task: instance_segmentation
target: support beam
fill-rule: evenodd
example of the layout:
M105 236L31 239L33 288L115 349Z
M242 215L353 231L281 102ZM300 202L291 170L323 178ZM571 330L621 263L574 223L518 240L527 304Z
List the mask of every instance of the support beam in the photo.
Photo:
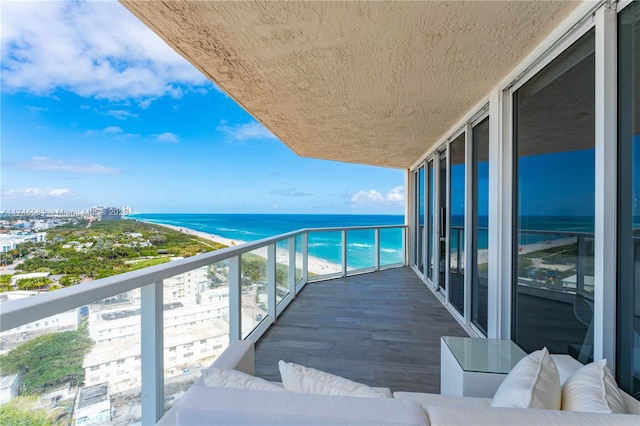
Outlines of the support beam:
M595 168L596 183L595 194L595 242L594 265L594 360L606 358L612 371L615 371L616 313L616 293L617 283L616 271L617 225L617 69L617 16L614 4L607 3L596 12L595 19L596 36L595 45L596 84L595 91L595 157L596 161Z

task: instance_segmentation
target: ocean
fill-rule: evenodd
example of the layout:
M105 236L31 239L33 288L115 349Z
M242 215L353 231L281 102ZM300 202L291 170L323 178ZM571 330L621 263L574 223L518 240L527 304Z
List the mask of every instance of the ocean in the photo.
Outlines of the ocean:
M155 214L130 214L132 219L193 229L231 239L250 242L304 228L319 228L384 225L400 225L404 223L404 215L341 215L295 214ZM566 237L574 233L593 233L593 217L537 216L521 216L520 222L523 229L539 231L519 234L519 245L529 244ZM353 231L348 233L347 244L348 268L353 269L367 268L374 266L374 231ZM341 232L318 232L309 234L308 247L310 255L335 264L341 264ZM398 229L381 231L381 264L394 264L402 261L402 232ZM479 218L480 231L478 245L480 250L488 248L487 216ZM462 227L464 219L460 216L452 216L451 221L454 228ZM450 241L450 251L455 252L460 238L456 233Z
M403 215L330 215L308 214L159 214L147 213L130 215L129 218L142 221L188 228L235 240L250 242L304 228L318 228L387 225L403 225L405 220ZM349 269L359 269L374 266L374 231L351 231L347 237L347 251ZM309 255L337 264L341 264L341 232L318 232L309 234L308 247ZM399 229L381 231L380 261L382 265L402 262L402 233Z

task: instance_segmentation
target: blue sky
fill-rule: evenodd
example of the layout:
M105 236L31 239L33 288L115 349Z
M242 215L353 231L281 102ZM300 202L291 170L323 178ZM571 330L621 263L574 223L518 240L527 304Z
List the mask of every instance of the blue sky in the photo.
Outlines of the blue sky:
M306 213L403 214L404 210L404 172L399 170L301 158L271 134L117 2L4 2L0 3L2 24L1 67L1 209L79 209L97 205L118 206L129 205L139 212L284 213Z

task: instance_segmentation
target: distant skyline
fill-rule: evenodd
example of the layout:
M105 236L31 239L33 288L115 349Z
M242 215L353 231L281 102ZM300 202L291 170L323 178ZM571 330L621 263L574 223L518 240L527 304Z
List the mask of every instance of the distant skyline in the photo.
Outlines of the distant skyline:
M133 207L137 212L404 214L404 170L300 158L281 142L117 2L5 2L0 3L2 30L1 60L1 209L82 209L93 205Z

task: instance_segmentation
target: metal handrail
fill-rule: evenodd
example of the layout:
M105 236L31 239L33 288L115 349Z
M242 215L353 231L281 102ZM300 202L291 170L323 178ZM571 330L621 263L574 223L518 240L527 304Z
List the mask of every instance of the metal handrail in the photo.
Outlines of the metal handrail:
M52 292L39 294L35 297L31 297L0 303L0 331L5 331L72 309L128 291L142 287L148 284L157 282L194 269L216 263L283 241L311 232L365 230L407 228L407 225L384 225L380 226L366 226L319 228L306 228L275 236L174 261L61 289Z

